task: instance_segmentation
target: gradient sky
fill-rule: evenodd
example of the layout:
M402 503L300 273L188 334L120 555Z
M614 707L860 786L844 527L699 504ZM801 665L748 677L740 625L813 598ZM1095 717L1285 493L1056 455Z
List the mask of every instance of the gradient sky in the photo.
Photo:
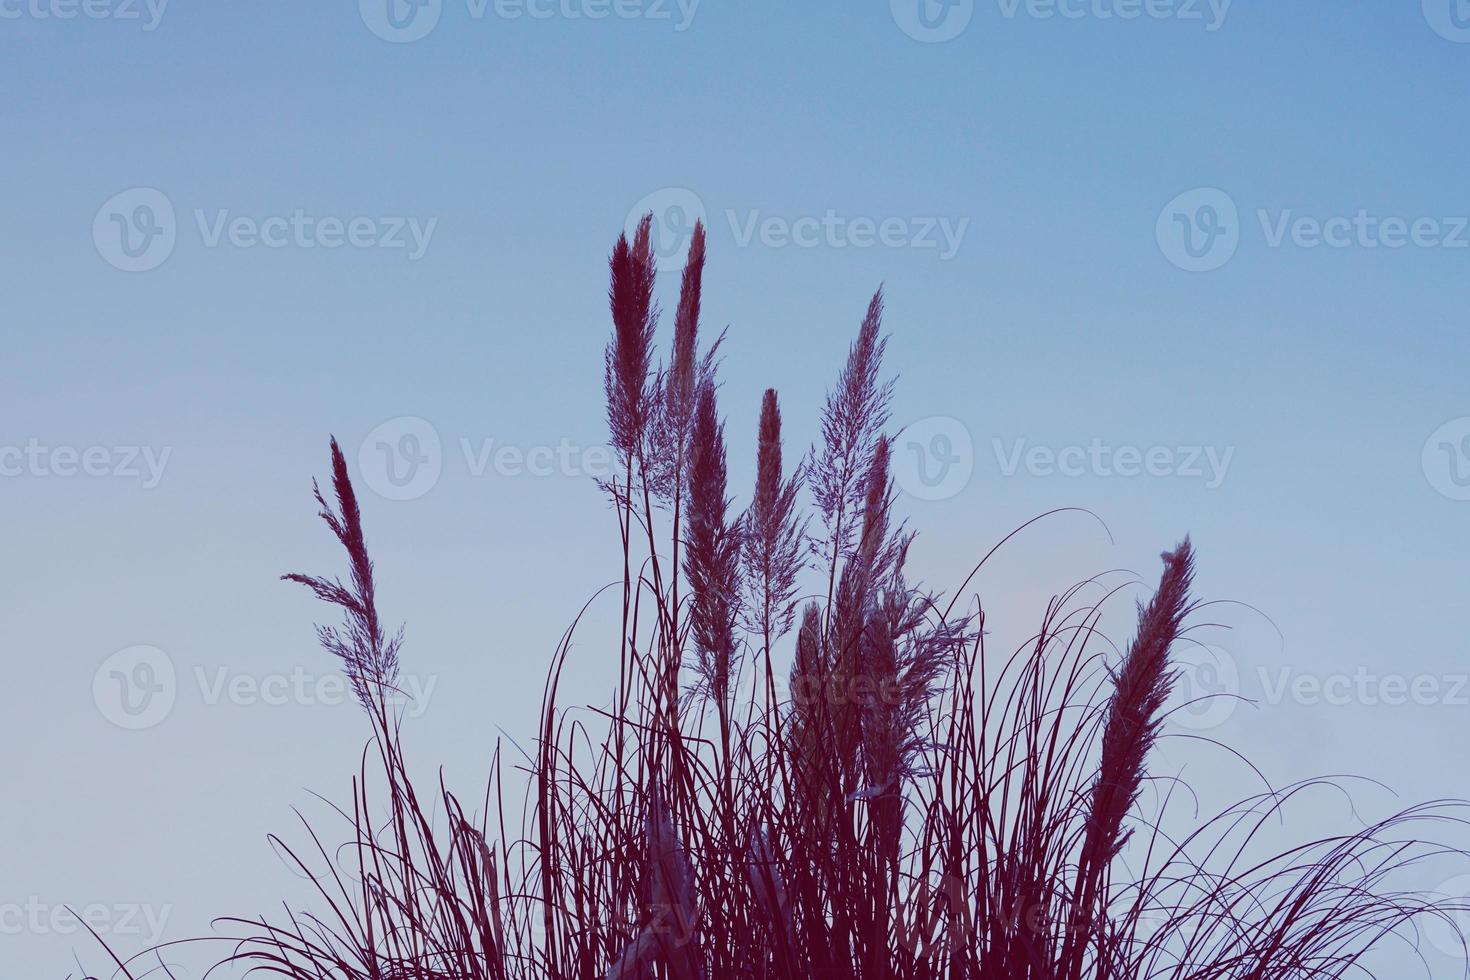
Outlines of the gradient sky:
M1018 540L976 584L1000 639L1022 640L1053 592L1106 568L1155 578L1158 552L1192 533L1199 562L1217 649L1187 680L1260 700L1185 725L1245 752L1276 782L1345 771L1387 783L1400 803L1470 794L1466 544L1470 523L1470 342L1466 334L1470 39L1446 0L1369 4L1068 0L1061 7L996 0L927 8L945 42L927 42L914 2L806 3L629 0L601 19L597 0L488 5L446 0L400 42L375 1L154 6L90 0L90 18L64 0L0 0L0 209L6 355L0 362L0 466L6 806L0 823L0 959L8 976L61 977L98 951L60 907L88 907L120 950L205 932L213 915L262 913L300 889L265 837L301 838L290 808L344 797L367 726L336 691L310 625L325 612L277 575L341 567L309 496L335 432L358 474L386 612L406 622L405 672L432 688L409 733L411 756L475 797L498 736L529 743L550 651L585 598L616 574L614 523L590 480L605 436L600 392L608 248L640 201L656 208L672 250L692 208L710 221L705 328L728 325L723 392L736 488L749 482L760 390L781 390L793 452L816 434L815 417L872 290L886 283L897 423L914 425L899 454L945 483L906 479L920 575L943 589L1008 530L1054 506L1086 506L1102 519L1058 516ZM173 668L172 707L131 730L113 674L138 682L137 657ZM615 669L596 610L573 654L572 700L598 701ZM1251 787L1228 760L1171 742L1159 764L1223 794ZM441 469L402 492L387 480L378 444L414 448ZM565 447L550 476L475 461L487 441L525 451ZM1343 801L1328 796L1301 809L1295 837L1354 825ZM424 249L325 243L378 241L400 224L428 235ZM1157 448L1153 475L1095 461ZM1396 798L1365 784L1361 815L1383 816ZM1464 964L1428 950L1432 976L1458 976ZM133 221L141 256L127 257L116 221ZM1394 677L1433 693L1398 704ZM1425 868L1428 888L1464 867ZM1314 245L1314 221L1341 245ZM1117 602L1119 642L1132 612Z

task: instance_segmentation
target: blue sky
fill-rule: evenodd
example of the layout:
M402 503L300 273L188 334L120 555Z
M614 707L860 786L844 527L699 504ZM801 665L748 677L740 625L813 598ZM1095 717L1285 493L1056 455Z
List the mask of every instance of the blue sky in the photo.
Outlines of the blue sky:
M1233 671L1190 674L1206 690L1225 678L1262 704L1193 723L1251 756L1275 781L1345 771L1385 781L1406 801L1467 793L1464 593L1470 465L1464 168L1470 45L1450 0L1392 4L1062 2L996 0L925 8L943 42L925 42L916 4L625 1L426 6L400 42L375 2L230 5L0 0L0 181L7 356L0 363L0 539L4 545L7 781L24 801L1 816L5 961L25 976L63 976L87 945L55 908L94 905L123 948L148 910L169 938L206 931L210 916L270 909L295 886L264 840L291 827L290 806L343 794L364 729L312 641L313 602L275 577L338 567L308 494L334 432L357 467L388 610L408 623L405 669L431 688L412 734L415 754L474 792L497 734L529 738L548 654L584 599L615 574L612 520L591 483L605 436L600 393L607 250L640 201L655 207L672 248L690 212L709 221L706 328L728 325L723 391L737 488L749 480L760 391L780 389L794 446L813 438L820 402L874 288L887 287L896 422L910 426L908 498L921 576L942 589L1010 528L1054 506L1087 506L1107 524L1058 517L1017 543L978 587L1001 637L1022 639L1052 592L1103 568L1156 575L1156 554L1188 531L1200 550L1199 588L1233 630L1211 638ZM146 663L174 670L168 711L131 729L110 681ZM611 662L595 628L579 642L573 682L585 702L607 689ZM431 456L438 478L395 490L378 443ZM1174 743L1166 763L1234 789L1227 765ZM1304 836L1352 817L1327 800L1301 817ZM1386 792L1364 790L1365 813L1393 806ZM1429 694L1394 704L1397 679ZM1463 965L1431 952L1436 977Z

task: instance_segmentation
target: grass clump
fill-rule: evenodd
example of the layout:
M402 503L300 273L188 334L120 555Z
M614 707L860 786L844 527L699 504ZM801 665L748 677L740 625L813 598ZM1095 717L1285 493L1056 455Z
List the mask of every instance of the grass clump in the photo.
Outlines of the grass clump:
M1370 951L1395 938L1413 946L1417 921L1455 910L1394 886L1399 871L1439 849L1412 836L1413 826L1460 819L1454 804L1421 805L1370 827L1261 856L1252 841L1292 798L1320 783L1263 792L1173 839L1140 802L1176 672L1170 658L1196 610L1190 540L1171 550L1124 654L1112 662L1095 652L1103 606L1116 591L1085 582L1054 598L1030 641L1011 652L988 649L985 606L927 593L909 580L910 531L894 511L882 291L872 298L822 411L820 442L789 466L777 392L760 400L755 484L742 511L729 488L714 343L699 336L705 233L697 227L682 277L669 364L655 364L654 258L647 219L611 252L609 300L614 328L605 353L606 410L620 475L602 483L621 531L620 637L604 647L619 669L609 707L566 709L557 694L576 625L564 634L548 674L526 796L508 807L498 751L485 798L471 811L446 786L417 783L405 766L400 718L392 708L401 640L380 615L360 508L340 448L331 443L331 495L316 491L323 518L347 552L348 579L288 575L342 612L343 624L319 629L321 645L342 662L373 733L345 816L351 839L331 847L309 828L307 849L278 845L318 887L321 907L273 918L223 920L231 945L221 964L299 980L416 980L789 978L1077 980L1340 977L1368 970Z

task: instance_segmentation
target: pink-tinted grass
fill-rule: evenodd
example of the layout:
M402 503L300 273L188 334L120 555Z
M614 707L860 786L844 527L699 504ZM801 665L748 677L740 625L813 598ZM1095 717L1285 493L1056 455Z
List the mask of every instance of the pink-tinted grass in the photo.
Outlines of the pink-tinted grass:
M822 443L783 474L781 418L773 390L762 400L756 488L743 515L730 500L712 346L700 358L696 341L706 246L700 229L683 278L671 368L654 368L653 260L646 221L611 257L613 337L605 353L608 414L622 474L604 484L621 532L620 637L602 646L618 680L608 709L564 705L559 693L577 622L563 636L547 676L526 793L509 806L498 752L486 792L468 808L443 784L415 780L404 760L404 732L390 703L400 647L378 610L362 517L340 449L331 444L333 508L319 491L323 517L348 554L348 581L291 575L344 614L343 625L319 633L358 691L372 732L342 817L347 843L307 825L300 844L274 841L319 891L313 909L220 923L229 948L219 966L302 980L466 980L484 978L913 978L917 980L1342 977L1365 971L1381 943L1414 944L1418 922L1460 910L1397 884L1417 861L1450 852L1424 841L1439 823L1461 823L1458 803L1425 804L1368 827L1262 856L1258 832L1322 782L1262 793L1171 838L1163 818L1177 782L1150 808L1141 802L1174 677L1171 652L1190 630L1194 552L1187 541L1171 552L1124 655L1115 657L1099 631L1104 609L1129 585L1085 581L1054 598L1029 642L1009 652L991 649L979 598L943 600L908 584L909 533L893 510L882 293L874 296L822 413ZM797 504L802 487L810 488L817 533ZM812 586L794 632L799 582Z

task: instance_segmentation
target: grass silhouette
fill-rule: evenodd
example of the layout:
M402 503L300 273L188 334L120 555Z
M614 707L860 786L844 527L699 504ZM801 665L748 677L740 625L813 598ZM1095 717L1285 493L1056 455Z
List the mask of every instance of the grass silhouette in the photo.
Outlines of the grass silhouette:
M1103 607L1120 589L1085 582L1054 598L1030 641L1011 652L988 649L984 606L923 592L906 577L910 534L893 509L882 292L873 297L822 413L820 441L794 466L785 466L779 397L767 390L759 408L756 480L747 510L734 510L718 403L717 340L701 347L699 324L706 241L697 227L683 274L669 365L655 365L654 259L648 218L610 256L612 335L605 353L607 412L620 475L601 484L619 521L622 563L617 686L607 708L565 708L558 695L576 623L563 636L548 674L525 797L508 803L498 750L485 798L468 810L444 784L416 781L407 768L395 695L401 642L379 611L363 518L341 450L331 442L331 491L315 490L323 518L348 555L346 580L291 574L344 617L318 636L348 676L372 730L344 817L351 838L330 842L308 825L304 848L272 839L316 886L320 906L274 918L221 919L229 950L218 965L300 980L467 980L471 978L915 978L919 980L1341 977L1368 970L1370 950L1395 939L1414 947L1418 922L1461 910L1394 885L1400 871L1446 850L1417 835L1462 816L1455 802L1425 804L1349 834L1322 837L1262 858L1253 841L1293 798L1324 782L1265 791L1172 838L1139 802L1175 675L1170 653L1190 629L1194 551L1188 539L1163 556L1162 575L1119 662L1094 652ZM116 963L121 974L140 977L142 959Z

